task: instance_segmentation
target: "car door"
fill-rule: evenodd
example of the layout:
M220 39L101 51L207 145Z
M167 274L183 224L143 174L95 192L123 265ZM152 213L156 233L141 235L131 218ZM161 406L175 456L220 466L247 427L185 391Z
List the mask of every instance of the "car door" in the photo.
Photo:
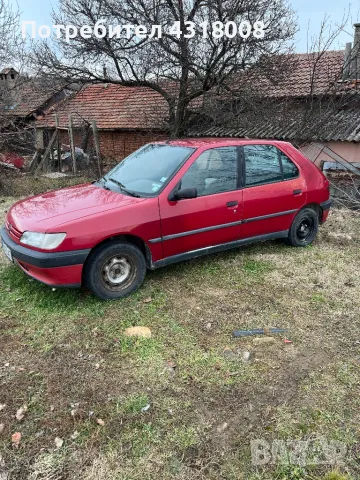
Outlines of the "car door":
M240 232L242 201L242 191L239 187L239 148L234 146L227 146L204 150L196 159L189 167L178 184L181 189L193 187L197 188L197 198L174 200L169 199L169 195L161 195L160 200L160 210L163 250L165 258L187 252L230 242L239 238Z
M242 152L243 174L243 223L241 229L241 237L245 238L288 230L298 210L306 204L306 183L298 166L281 150L274 145L264 144L243 145Z

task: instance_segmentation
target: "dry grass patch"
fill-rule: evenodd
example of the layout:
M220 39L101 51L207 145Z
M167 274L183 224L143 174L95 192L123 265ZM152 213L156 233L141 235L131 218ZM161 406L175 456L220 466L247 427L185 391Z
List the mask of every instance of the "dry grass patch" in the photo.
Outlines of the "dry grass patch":
M310 248L294 249L277 242L257 245L172 266L150 273L141 289L126 300L103 303L81 290L52 290L26 278L21 271L0 260L0 382L0 404L7 404L0 412L0 422L5 426L0 442L5 472L15 480L70 479L178 479L339 480L348 473L356 479L360 474L357 460L359 456L359 330L359 220L356 214L336 210L321 230L318 240ZM269 465L261 469L251 465L250 439L307 438L318 435L345 442L348 447L346 463L337 473L332 465L302 467ZM283 335L276 335L273 344L255 345L252 338L234 338L231 333L236 329L267 327L288 327L286 335L294 343L285 345ZM124 328L141 324L152 329L152 339L128 339L123 334ZM21 430L22 440L18 449L11 447L11 434ZM23 420L17 421L14 413L25 403L29 408ZM7 199L0 206L5 211L13 200ZM54 440L58 436L64 444L57 450ZM243 361L243 351L250 351L250 361ZM347 236L343 242L333 233ZM224 355L226 346L233 354Z

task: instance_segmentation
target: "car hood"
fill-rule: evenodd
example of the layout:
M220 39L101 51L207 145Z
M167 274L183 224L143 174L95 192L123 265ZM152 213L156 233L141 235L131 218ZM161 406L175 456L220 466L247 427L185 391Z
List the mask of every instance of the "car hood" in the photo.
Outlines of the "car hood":
M7 220L18 230L22 232L27 230L45 232L50 229L73 221L87 216L141 202L147 199L133 197L99 187L92 184L85 184L73 187L57 190L25 199L20 201L13 205L8 214Z

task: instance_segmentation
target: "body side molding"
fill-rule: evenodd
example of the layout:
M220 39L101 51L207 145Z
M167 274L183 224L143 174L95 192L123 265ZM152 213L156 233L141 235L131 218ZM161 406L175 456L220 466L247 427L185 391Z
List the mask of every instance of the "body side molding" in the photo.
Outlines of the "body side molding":
M162 259L153 263L151 269L155 269L175 263L213 253L224 251L241 246L257 242L283 238L287 238L289 231L287 230L282 231L241 239L231 242L223 244L217 245L179 254Z
M289 210L250 218L234 222L207 227L178 233L152 239L149 240L149 243L157 243L182 237L196 234L214 230L224 228L226 228L251 222L263 220L280 216L282 216L296 213L299 210L295 209L293 210Z

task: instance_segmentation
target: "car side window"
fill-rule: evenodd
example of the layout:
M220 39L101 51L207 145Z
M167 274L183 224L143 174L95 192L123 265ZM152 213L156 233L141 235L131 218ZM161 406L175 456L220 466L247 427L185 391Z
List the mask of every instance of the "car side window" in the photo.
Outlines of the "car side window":
M280 158L282 165L283 172L283 176L284 180L286 179L290 179L298 177L299 173L297 166L282 152L279 149Z
M218 148L210 149L203 152L190 167L184 175L181 181L181 189L195 187L197 191L198 196L205 196L237 189L237 173L238 169L237 164L238 152L237 147L220 147Z
M278 153L275 147L268 145L249 145L244 147L245 173L246 182L245 183L246 186L266 184L282 180L282 173Z
M285 154L275 147L271 145L248 145L244 147L245 175L245 186L249 186L262 185L281 181L297 177L298 175L298 169L293 163Z

